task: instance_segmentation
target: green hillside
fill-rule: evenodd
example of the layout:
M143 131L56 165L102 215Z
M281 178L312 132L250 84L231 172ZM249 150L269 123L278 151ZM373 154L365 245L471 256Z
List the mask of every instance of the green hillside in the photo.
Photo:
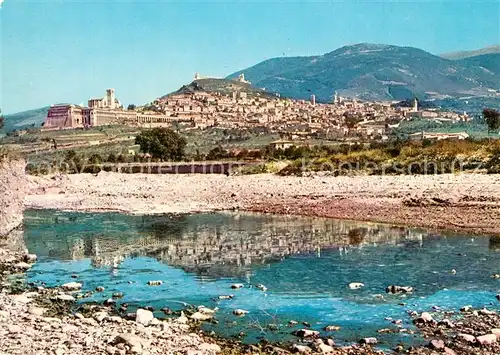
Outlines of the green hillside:
M500 89L500 77L498 73L481 68L473 61L451 61L416 48L373 44L358 44L350 46L346 46L321 56L279 58L269 59L254 66L229 75L228 78L235 78L241 73L256 86L289 97L307 99L314 93L319 101L330 101L335 90L342 96L356 96L362 99L400 100L415 96L423 98L430 96L463 96L468 95L479 96L488 94L488 89ZM486 57L481 60L488 61L490 57Z

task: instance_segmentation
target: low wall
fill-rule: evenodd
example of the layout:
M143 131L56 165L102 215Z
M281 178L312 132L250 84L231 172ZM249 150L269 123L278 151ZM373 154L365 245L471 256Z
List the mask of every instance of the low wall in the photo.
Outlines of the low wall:
M6 236L11 231L19 226L22 222L23 218L24 200L29 188L25 173L25 168L26 164L24 160L15 160L13 161L7 160L0 163L0 237Z

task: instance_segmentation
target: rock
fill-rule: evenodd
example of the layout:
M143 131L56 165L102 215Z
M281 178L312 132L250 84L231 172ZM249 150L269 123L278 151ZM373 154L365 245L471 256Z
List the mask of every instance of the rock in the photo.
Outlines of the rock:
M303 338L319 337L320 334L319 331L316 331L308 329L301 329L294 332L293 333L295 336Z
M15 303L27 304L32 302L33 300L25 295L21 294L22 295L17 295L13 297L13 299Z
M24 261L28 263L35 263L37 259L37 255L35 254L26 254L24 258Z
M64 290L69 291L76 291L81 289L82 288L82 284L77 282L68 282L70 283L63 284L62 287Z
M103 311L102 312L98 312L93 315L93 319L94 319L99 322L101 322L107 318L108 317L108 313Z
M172 315L174 313L173 310L169 309L171 308L165 307L161 309L162 312L167 315Z
M487 335L478 336L476 339L479 344L484 345L491 345L497 342L497 336L494 334L485 334Z
M119 350L114 347L109 345L106 348L106 352L111 355L113 355Z
M25 262L20 262L14 265L14 267L15 269L24 271L30 269L32 266L29 264Z
M221 300L225 300L234 298L234 295L221 295L217 297L219 298L217 299Z
M163 284L163 281L159 280L152 280L147 282L147 284L150 286L159 286Z
M325 344L321 343L323 344L319 344L316 346L316 350L320 353L331 353L335 350L334 349L332 346Z
M289 326L294 326L298 324L298 322L294 320L291 320L288 322Z
M308 354L312 353L312 349L310 347L303 345L294 344L292 347L292 349L294 352L304 354Z
M454 274L452 275L456 274L456 270L454 269L453 268L450 272L450 274Z
M500 301L500 294L497 294L496 297L497 300Z
M441 350L445 348L445 344L443 340L432 339L429 344L429 348L436 350Z
M121 292L116 292L112 294L112 298L117 299L125 297L123 296L125 295Z
M183 311L181 311L181 315L176 320L177 323L183 324L187 324L189 321L188 319L185 315Z
M213 309L208 308L202 305L201 304L198 308L198 311L205 314L209 314L214 315L219 308L217 307Z
M447 347L446 346L443 350L445 354L450 355L456 355L455 351L454 351L451 349Z
M496 279L500 279L500 274L492 274L491 277Z
M331 346L334 347L336 345L333 339L329 338L327 339L326 340L326 344Z
M257 284L259 285L256 285L256 288L264 292L268 291L267 290L267 287L261 284Z
M471 312L473 309L474 308L470 305L468 305L463 307L459 310L462 312Z
M47 310L46 308L36 307L32 307L29 309L29 313L33 315L39 316L43 316L43 315Z
M486 310L488 309L484 308L480 310L479 311L478 313L482 315L495 315L496 313L497 312L490 310Z
M453 322L448 319L444 319L439 322L438 321L438 326L443 326L447 328L454 328L455 324L454 326Z
M433 323L434 321L434 320L431 314L427 312L423 312L420 317L419 317L414 321L417 323Z
M324 327L324 330L328 332L332 332L340 330L340 326L331 325Z
M311 324L309 322L305 321L303 321L302 324L307 327L310 328L311 326Z
M62 294L63 295L58 295L54 298L57 300L63 301L66 302L75 302L75 298L74 297L70 295Z
M386 288L386 293L391 294L412 293L413 292L413 288L409 286L403 286L391 285Z
M202 352L206 352L217 353L221 352L221 349L219 345L211 343L203 343L198 346L198 349L202 351Z
M232 284L231 287L233 289L237 289L244 288L244 284L238 283L234 284Z
M150 311L143 309L137 309L136 314L136 322L144 325L148 325L151 322L154 317L153 313Z
M98 292L102 292L106 289L102 286L99 286L94 289Z
M372 337L366 337L368 338L364 338L359 341L360 344L366 344L370 345L377 344L378 342L378 340L376 338Z
M456 338L467 343L468 343L472 344L476 342L476 340L475 336L468 334L462 333L460 333L456 335Z
M365 286L363 285L365 284L358 282L351 282L353 283L349 283L348 287L352 290L359 289Z
M74 314L75 318L80 319L80 320L86 318L80 313L76 313Z
M113 344L116 345L121 343L127 345L131 348L138 348L142 349L143 345L145 344L145 340L136 335L127 333L123 333L125 334L120 334L114 339Z
M498 328L493 328L492 330L491 328L491 333L495 335L496 335L497 339L500 339L500 329Z
M112 316L108 318L108 321L115 323L119 323L118 324L123 322L123 319L119 316Z
M237 316L243 316L249 313L248 311L241 309L235 309L237 310L233 310L233 314Z
M20 333L24 330L18 325L7 325L7 329L9 333L14 334Z
M112 306L117 303L116 302L116 301L111 298L108 299L103 302L104 307L105 306Z
M142 308L146 310L147 310L151 312L154 312L154 308L151 306L146 306Z
M197 321L206 321L212 319L214 316L214 314L209 314L198 311L191 315L190 318Z

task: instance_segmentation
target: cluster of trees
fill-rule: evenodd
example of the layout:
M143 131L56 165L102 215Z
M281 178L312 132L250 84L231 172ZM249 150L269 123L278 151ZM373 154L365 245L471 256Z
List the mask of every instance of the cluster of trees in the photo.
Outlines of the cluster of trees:
M483 115L486 125L487 123L488 129L488 133L493 132L500 130L500 111L499 111L495 109L485 108L483 111Z
M158 128L142 131L136 138L134 143L139 145L142 152L150 154L153 158L165 161L181 161L185 156L186 139L169 128Z

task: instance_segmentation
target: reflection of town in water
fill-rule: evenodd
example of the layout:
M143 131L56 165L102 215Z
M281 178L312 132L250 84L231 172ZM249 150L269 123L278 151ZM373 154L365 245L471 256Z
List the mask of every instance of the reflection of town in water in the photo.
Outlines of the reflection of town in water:
M422 246L426 232L399 227L316 218L230 213L204 214L177 216L129 216L114 214L76 214L45 211L36 212L30 211L26 217L26 224L41 224L36 235L26 235L25 240L29 250L39 255L68 260L90 258L95 267L118 266L126 257L145 256L153 257L166 264L199 274L214 276L231 276L243 273L251 266L279 261L288 256L303 253L316 253L319 257L324 250L335 250L341 253L349 253L350 249L376 245L405 245ZM490 241L490 248L498 248L500 244L493 237ZM52 219L54 223L47 223L47 218ZM71 234L64 233L71 228Z

